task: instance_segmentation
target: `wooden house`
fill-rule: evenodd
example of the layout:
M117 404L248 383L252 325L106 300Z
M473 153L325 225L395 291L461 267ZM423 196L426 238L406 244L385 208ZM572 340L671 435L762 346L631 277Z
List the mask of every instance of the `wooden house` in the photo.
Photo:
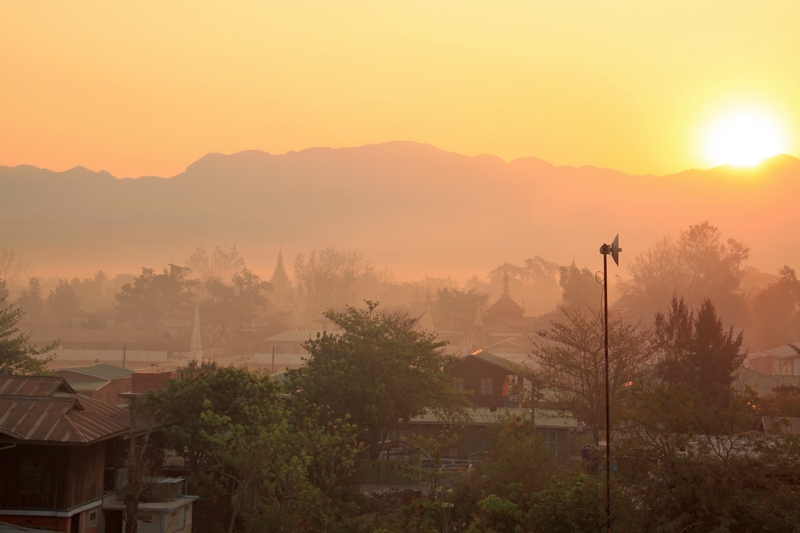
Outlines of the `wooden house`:
M460 358L460 360L446 368L446 372L451 376L452 386L470 393L468 399L474 406L494 409L506 407L521 407L524 396L524 379L518 366L503 358L483 350L478 350Z
M115 501L124 490L122 482L125 478L122 457L126 448L124 439L130 436L130 411L103 401L79 394L61 377L0 376L0 521L23 527L70 533L122 533L122 516L117 508L104 509L104 501ZM181 497L179 507L191 506L192 499ZM181 521L183 533L190 533L192 524ZM191 509L180 509L191 518Z
M128 412L104 402L80 395L60 377L1 376L0 381L0 472L0 520L16 525L72 533L101 533L103 489L113 489L117 439L128 432L130 427ZM106 468L112 469L111 476L106 476Z

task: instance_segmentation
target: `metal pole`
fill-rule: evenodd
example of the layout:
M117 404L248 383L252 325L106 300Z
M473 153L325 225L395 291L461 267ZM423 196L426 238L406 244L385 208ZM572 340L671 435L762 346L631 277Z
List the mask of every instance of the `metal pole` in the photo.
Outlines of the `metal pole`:
M610 464L611 442L610 413L610 393L609 370L609 355L608 312L607 270L608 245L604 245L604 276L603 280L604 302L604 348L605 370L605 414L606 436L606 524L606 531L611 532L611 504L610 481Z

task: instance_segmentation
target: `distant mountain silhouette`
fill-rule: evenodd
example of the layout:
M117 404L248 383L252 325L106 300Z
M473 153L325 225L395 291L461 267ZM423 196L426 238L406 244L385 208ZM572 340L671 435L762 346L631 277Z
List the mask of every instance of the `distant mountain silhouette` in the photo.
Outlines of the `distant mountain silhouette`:
M12 249L31 262L31 271L47 270L64 274L100 269L135 272L142 266L160 268L173 260L181 265L196 246L238 243L247 261L259 271L272 270L280 241L289 264L295 253L328 246L347 247L363 252L372 263L395 270L401 280L427 275L483 276L496 265L538 255L560 264L576 263L593 269L600 266L599 246L620 233L623 265L662 236L707 219L721 229L725 237L737 238L752 246L750 263L771 271L786 263L800 269L800 208L800 160L789 156L776 156L753 171L719 167L708 170L689 170L669 176L634 176L605 168L557 166L532 157L507 162L490 155L468 157L414 142L394 142L350 148L315 148L278 155L257 151L206 155L172 178L116 179L106 172L95 172L79 167L60 173L28 166L0 167L0 248Z

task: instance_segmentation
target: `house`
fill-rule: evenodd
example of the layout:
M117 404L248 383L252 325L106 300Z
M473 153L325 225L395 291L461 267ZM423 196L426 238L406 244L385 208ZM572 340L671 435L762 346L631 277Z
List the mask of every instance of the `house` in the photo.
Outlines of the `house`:
M123 458L131 432L131 416L128 410L76 392L63 377L37 376L0 376L0 502L0 521L26 528L33 528L69 533L122 533L122 512L115 507L105 507L108 499L116 500L124 490L126 477ZM175 499L176 509L191 519L192 498L183 497ZM173 529L168 533L191 533L190 519L179 529Z
M130 431L129 412L107 403L80 395L61 377L1 376L0 384L0 463L3 474L0 478L0 520L16 525L69 533L102 533L102 502L105 490L113 490L118 456L119 439Z
M66 380L69 385L78 393L116 405L124 403L120 395L131 390L131 370L108 364L102 363L88 366L64 368L54 370L54 372Z
M452 387L469 392L469 399L473 406L494 409L505 407L521 407L524 395L524 378L522 374L522 367L514 364L504 358L483 350L478 350L460 358L460 360L444 369L450 375Z
M747 359L743 365L762 374L781 376L800 376L800 353L791 345L784 345L768 350L748 355Z
M177 372L171 371L164 371L160 372L134 372L131 376L131 385L130 392L133 394L142 394L146 392L158 390L162 389L170 379L177 379Z

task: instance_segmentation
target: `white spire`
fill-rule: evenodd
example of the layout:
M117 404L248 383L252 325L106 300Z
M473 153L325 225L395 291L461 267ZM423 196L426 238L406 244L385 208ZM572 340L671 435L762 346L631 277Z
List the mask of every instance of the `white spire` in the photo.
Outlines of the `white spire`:
M191 339L191 349L190 347L191 358L195 360L199 363L202 363L203 359L203 353L200 332L200 327L199 304L196 305L194 322L193 331Z

